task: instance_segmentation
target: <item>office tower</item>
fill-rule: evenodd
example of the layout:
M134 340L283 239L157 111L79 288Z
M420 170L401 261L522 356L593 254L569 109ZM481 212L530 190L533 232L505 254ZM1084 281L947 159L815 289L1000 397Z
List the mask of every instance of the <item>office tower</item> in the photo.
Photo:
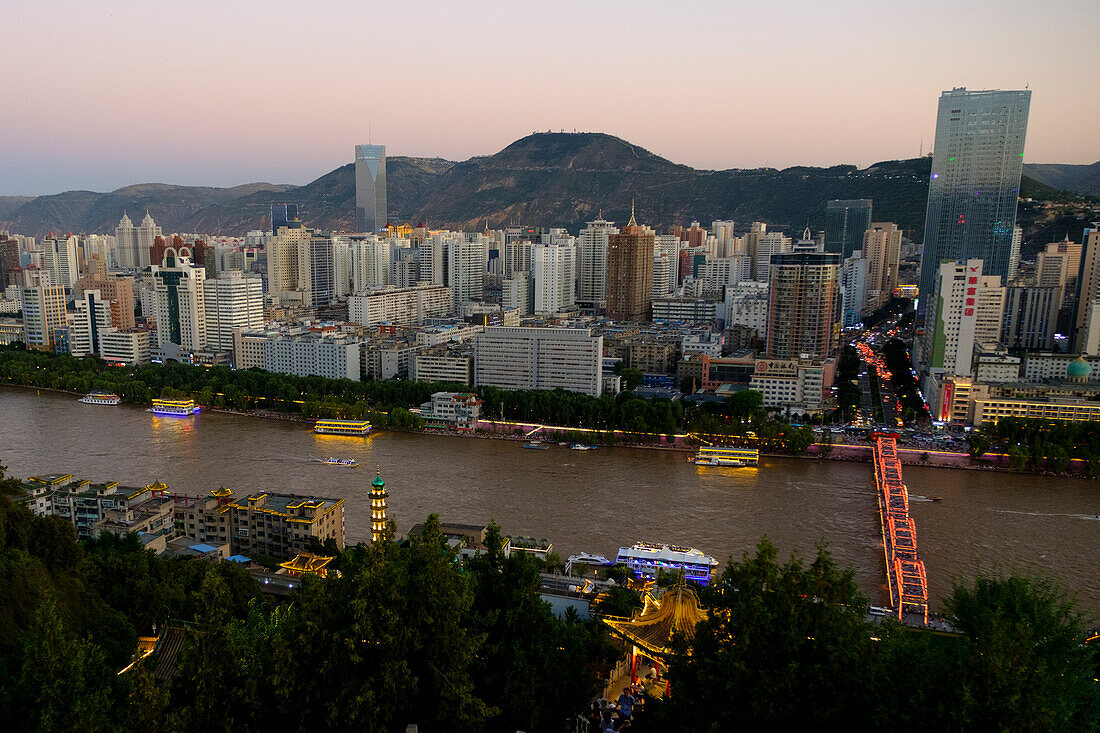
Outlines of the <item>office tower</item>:
M68 350L73 357L82 357L100 353L100 343L101 335L113 329L110 302L102 296L99 290L91 289L85 291L75 299L74 306L69 323L69 333Z
M12 279L15 268L19 267L20 254L19 241L16 239L6 234L0 234L0 291L8 286L15 284Z
M1051 351L1054 347L1059 311L1063 297L1063 288L1059 286L1009 286L1006 290L1006 297L1000 341L1009 349L1043 350Z
M756 280L767 283L770 279L769 270L773 256L791 251L792 245L792 239L779 232L761 232L754 238L755 246L754 275Z
M1076 313L1074 321L1074 334L1077 348L1080 349L1082 330L1085 326L1091 302L1100 299L1100 222L1092 222L1082 233L1082 251L1077 280L1075 301Z
M652 296L653 267L655 232L651 227L638 225L632 209L631 219L620 233L608 235L606 312L609 319L628 321L645 321L649 319Z
M864 234L871 227L872 215L872 199L858 199L854 200L833 200L826 203L825 252L842 253L842 260L851 257L853 253L861 248Z
M376 233L387 225L386 155L384 146L372 145L355 145L356 218L357 231L361 233Z
M66 294L64 286L54 283L48 272L26 267L22 272L20 296L23 315L25 343L31 348L46 350L68 350L63 338L69 324L66 309Z
M41 254L42 268L50 273L54 284L70 288L75 285L80 276L77 249L77 238L71 235L67 237L48 237L44 239L39 250Z
M867 261L867 294L864 313L869 315L888 303L898 285L898 274L902 237L902 232L895 224L887 222L871 223L861 238L862 258Z
M335 248L331 237L314 230L308 241L307 257L299 257L299 282L302 287L302 305L307 306L328 306L336 300L336 275Z
M469 301L480 300L484 297L484 282L487 270L489 239L480 234L465 235L453 235L447 244L447 269L444 276L444 284L450 286L454 300L454 307L457 312Z
M205 296L206 269L192 264L190 258L177 256L169 249L162 265L153 265L152 270L155 292L157 331L157 345L170 343L191 351L205 350L207 344Z
M137 268L140 261L137 251L137 235L132 223L128 216L124 213L115 231L115 244L117 255L117 262L119 267L125 269Z
M835 352L840 314L840 278L841 256L836 253L799 252L775 254L771 259L769 274L769 313L767 343L767 355L772 358L798 358L804 354L819 358L829 358Z
M719 257L728 257L736 252L735 222L731 221L715 220L711 226L711 233L715 238L717 242L717 250L716 255Z
M1068 234L1063 241L1048 244L1044 249L1037 254L1036 265L1036 285L1043 287L1060 287L1071 293L1075 292L1083 251L1083 245L1069 241Z
M296 226L300 227L301 223L298 217L298 208L297 204L285 203L271 203L271 235L277 235L280 228L285 227L292 228Z
M843 261L840 274L841 280L842 301L841 312L842 325L846 328L856 327L860 324L865 313L874 312L867 307L869 261L858 252Z
M934 292L941 262L981 259L984 275L1008 276L1030 101L1030 91L968 91L964 88L957 88L940 96L934 152L926 213L920 287L922 311L928 306L926 294Z
M577 238L578 254L578 288L577 301L585 307L598 307L606 300L607 274L607 256L609 236L619 231L612 222L604 220L602 216L588 223L586 228L581 230Z
M924 336L921 353L922 370L929 374L970 376L975 344L995 342L1000 339L1005 295L1005 289L1001 282L1001 276L984 274L984 262L973 258L964 262L951 261L940 264L931 297L927 305Z
M535 314L553 314L573 307L575 303L575 281L576 249L571 237L557 239L557 244L537 244L532 249L533 309Z
M152 263L150 256L156 237L162 236L162 230L147 211L140 225L135 229L136 247L134 267L139 269L149 267Z
M259 328L264 325L262 284L260 276L247 276L239 270L230 270L213 279L207 279L203 282L207 345L210 350L233 352L233 334L235 330Z
M298 305L307 307L331 305L336 296L336 275L335 250L332 238L314 229L283 227L267 246L268 294L276 297L280 305Z
M475 340L474 386L489 385L511 390L542 390L563 389L599 397L602 390L602 336L594 335L590 329L507 327L487 327Z

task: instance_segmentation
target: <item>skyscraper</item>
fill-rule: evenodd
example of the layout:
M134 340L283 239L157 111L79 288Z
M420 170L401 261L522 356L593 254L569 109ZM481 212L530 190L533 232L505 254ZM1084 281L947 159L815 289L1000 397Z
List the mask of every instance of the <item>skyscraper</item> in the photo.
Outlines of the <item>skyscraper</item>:
M995 342L1001 338L1003 312L1006 292L998 276L987 275L983 272L984 264L981 260L943 262L936 269L936 276L929 300L920 359L923 373L934 375L971 376L975 344ZM934 392L930 385L926 389L926 394Z
M652 300L653 266L655 241L655 231L650 227L638 225L632 212L631 218L620 234L609 234L607 261L607 317L614 320L640 321L649 320Z
M21 303L25 333L24 341L29 347L45 350L63 350L63 335L68 325L65 287L52 281L50 273L31 267L22 270Z
M157 331L157 341L158 345L175 344L187 350L196 351L205 349L207 344L205 296L204 284L206 273L204 268L193 266L189 257L178 257L170 249L166 254L163 265L152 265L152 272L155 288Z
M933 293L941 262L982 259L984 276L1006 277L1010 269L1012 243L1030 102L1030 91L968 91L963 87L942 93L939 103L934 151L926 213L920 287L920 307L924 311Z
M590 307L598 307L606 298L608 236L619 233L613 222L607 221L600 216L579 233L577 240L578 246L578 302Z
M151 253L157 236L162 236L162 228L156 224L148 210L139 227L134 230L136 239L135 263L133 267L141 269L151 265Z
M356 211L356 230L361 233L376 233L387 224L386 154L384 146L370 145L356 145L355 151Z
M864 234L870 227L872 218L872 199L858 199L854 200L833 200L826 203L825 252L842 253L842 260L851 257L853 252L861 248Z
M128 216L124 213L115 231L116 261L121 268L128 269L138 267L136 230Z
M772 255L770 265L769 315L767 338L767 356L780 359L797 358L804 354L819 358L828 358L835 352L837 327L840 319L840 278L841 256L836 253L802 252L789 252Z
M862 238L862 257L867 260L867 290L864 314L869 315L889 302L898 283L898 275L902 237L902 233L895 224L888 222L877 222L870 225Z
M298 209L297 204L285 203L271 203L271 221L272 227L271 231L272 235L277 235L281 227L290 227L301 226L298 216Z

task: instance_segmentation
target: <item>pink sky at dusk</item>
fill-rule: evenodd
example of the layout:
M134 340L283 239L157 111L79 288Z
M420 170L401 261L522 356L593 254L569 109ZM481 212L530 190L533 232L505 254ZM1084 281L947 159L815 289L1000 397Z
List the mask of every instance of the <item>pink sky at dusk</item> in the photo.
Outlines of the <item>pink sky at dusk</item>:
M938 95L953 86L1033 89L1026 161L1089 164L1100 159L1100 50L1092 39L1100 24L1100 4L1094 0L943 2L682 2L432 2L132 1L6 0L0 74L0 195L52 193L83 188L101 191L144 181L226 186L255 181L303 184L350 160L354 143L385 143L389 155L439 156L455 160L492 153L534 130L576 130L612 133L675 161L701 168L853 164L913 156L932 144Z

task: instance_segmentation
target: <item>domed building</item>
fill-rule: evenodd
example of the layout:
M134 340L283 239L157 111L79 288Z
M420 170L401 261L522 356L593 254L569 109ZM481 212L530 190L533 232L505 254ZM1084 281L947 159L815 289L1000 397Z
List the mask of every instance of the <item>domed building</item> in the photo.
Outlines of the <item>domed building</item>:
M1070 362L1067 366L1067 381L1075 383L1084 383L1089 381L1092 369L1090 365L1084 360L1083 356L1078 356L1078 358Z

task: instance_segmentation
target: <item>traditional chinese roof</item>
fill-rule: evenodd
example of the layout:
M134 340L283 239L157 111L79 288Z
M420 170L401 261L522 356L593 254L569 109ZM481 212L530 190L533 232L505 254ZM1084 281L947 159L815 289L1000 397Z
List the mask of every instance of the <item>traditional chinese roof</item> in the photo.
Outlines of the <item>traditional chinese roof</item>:
M309 553L300 553L291 560L286 562L280 563L280 567L285 569L293 575L310 574L316 574L324 577L327 573L325 566L333 560L333 557L320 556Z
M679 633L690 639L694 634L696 625L707 618L707 613L700 606L696 594L684 584L678 584L668 589L658 600L646 593L644 607L630 618L608 617L603 620L615 634L624 638L654 657L663 658L671 652L670 644L674 634Z

